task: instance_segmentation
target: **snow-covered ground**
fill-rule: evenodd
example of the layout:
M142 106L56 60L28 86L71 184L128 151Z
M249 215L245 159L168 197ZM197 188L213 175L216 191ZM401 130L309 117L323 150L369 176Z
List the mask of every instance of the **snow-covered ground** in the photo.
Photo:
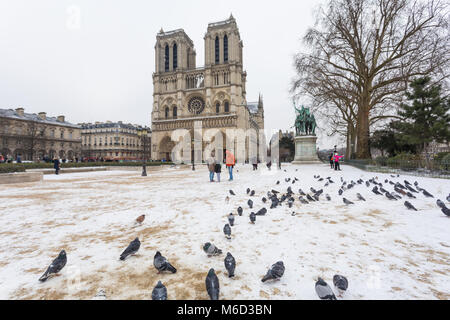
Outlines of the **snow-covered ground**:
M313 284L319 276L332 285L332 276L337 273L348 277L350 287L343 299L450 299L450 221L435 204L437 197L449 205L445 198L450 190L450 181L408 176L392 177L388 174L368 173L346 165L341 172L331 171L327 165L286 166L280 171L252 171L251 166L238 166L234 182L227 182L227 173L223 170L221 183L209 183L206 166L197 166L197 170L168 168L140 177L140 172L117 171L46 176L43 182L18 185L0 185L0 299L91 299L101 287L109 299L150 299L153 288L159 279L167 286L169 299L208 299L205 287L205 278L209 269L214 268L219 277L222 299L317 299ZM377 177L390 192L394 189L383 180L418 182L420 186L433 194L435 199L426 198L421 194L409 201L420 211L408 211L403 204L406 199L395 202L374 194L364 185L359 185L338 197L341 176L347 181ZM300 187L307 193L312 186L332 196L330 203L321 195L321 201L305 205L299 203L297 194L293 210L285 205L271 211L261 200L271 188L284 193L289 185L297 193ZM38 279L62 248L67 251L68 263L59 275L41 284ZM158 274L153 265L153 256L158 249L179 271L175 274ZM284 261L286 271L281 280L273 283L262 283L261 279L271 265L280 260ZM257 217L255 225L249 224L247 187L256 190L254 212L265 206L269 210L265 217ZM119 255L136 236L143 242L138 255L119 262ZM227 278L223 260L227 252L231 252L237 261L236 278ZM237 215L231 241L227 240L222 231L230 211ZM205 242L211 242L224 251L223 256L208 258L201 248ZM324 182L318 182L313 175L330 176L336 183L324 188ZM134 220L143 213L147 215L142 226L134 226ZM342 197L355 201L354 205L344 206ZM230 196L230 203L224 202L231 188L237 196ZM284 182L288 177L300 179L295 184ZM238 205L244 208L243 217L237 216ZM358 191L368 202L356 201Z

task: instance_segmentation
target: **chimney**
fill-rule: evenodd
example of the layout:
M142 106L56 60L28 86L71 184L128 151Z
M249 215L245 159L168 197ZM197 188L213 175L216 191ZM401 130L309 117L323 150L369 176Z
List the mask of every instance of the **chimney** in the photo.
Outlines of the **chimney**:
M39 112L38 115L41 120L46 120L46 112Z
M61 115L57 117L57 121L60 122L65 122L65 116L63 115Z
M20 107L18 108L15 109L15 110L18 115L22 117L24 116L24 108Z

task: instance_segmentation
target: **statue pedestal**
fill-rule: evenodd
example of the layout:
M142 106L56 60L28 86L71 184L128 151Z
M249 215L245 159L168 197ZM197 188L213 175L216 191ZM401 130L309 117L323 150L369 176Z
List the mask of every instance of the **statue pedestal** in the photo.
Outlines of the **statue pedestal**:
M292 164L310 164L321 163L317 155L317 147L316 149L317 136L296 136L294 140L295 140L295 158Z

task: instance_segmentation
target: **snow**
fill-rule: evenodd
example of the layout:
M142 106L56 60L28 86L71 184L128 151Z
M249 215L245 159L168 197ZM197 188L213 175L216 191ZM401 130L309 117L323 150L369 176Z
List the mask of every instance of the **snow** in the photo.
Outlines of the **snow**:
M157 171L150 169L148 177L140 177L140 171L108 171L45 176L43 182L0 186L0 299L90 299L103 288L108 299L151 299L151 292L159 279L167 286L169 299L208 299L204 280L210 268L214 268L220 279L220 299L318 299L313 286L320 275L331 287L333 274L342 274L349 279L349 288L342 299L450 299L450 221L435 204L437 198L444 201L450 190L450 180L405 176L393 178L388 174L373 173L346 166L340 172L332 171L325 165L309 165L299 166L283 165L283 171L261 169L253 173L251 166L239 166L234 170L235 181L227 182L228 173L223 169L221 183L210 183L206 166L196 166L195 173L189 168L167 168ZM433 194L434 199L418 194L417 199L393 201L374 194L364 185L359 185L339 196L340 177L347 181L377 177L386 190L394 191L384 180L418 182L420 186ZM261 199L272 188L284 193L289 185L294 191L325 188L320 202L303 205L296 199L293 210L284 205L271 210L269 204L263 205ZM62 249L67 251L68 263L59 275L42 284L37 280ZM175 274L158 274L153 265L153 257L158 249L179 271ZM281 280L271 283L262 283L261 279L271 265L280 260L284 261L286 271ZM246 191L248 187L256 191L254 213L264 206L269 210L265 217L258 216L255 225L250 224ZM138 255L119 262L119 255L136 236L142 241ZM237 262L236 277L229 280L223 262L227 252L232 253ZM222 256L208 258L201 248L208 240L224 251ZM226 239L222 230L230 211L236 214L231 240ZM314 179L313 175L330 176L335 183L328 187ZM135 226L134 219L145 213L147 218L141 226ZM408 211L402 203L409 200L419 211ZM342 196L354 202L353 206L344 206ZM244 207L243 217L237 216L237 206ZM368 202L356 201L358 191ZM293 184L284 181L296 177L301 180ZM328 193L333 200L329 202L323 196ZM237 196L228 195L231 188ZM225 202L227 195L232 200Z

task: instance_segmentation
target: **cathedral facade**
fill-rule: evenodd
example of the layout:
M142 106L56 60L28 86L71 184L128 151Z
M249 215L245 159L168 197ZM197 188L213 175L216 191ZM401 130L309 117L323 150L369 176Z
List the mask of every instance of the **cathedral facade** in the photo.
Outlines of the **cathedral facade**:
M209 24L204 39L205 60L204 67L197 68L196 63L196 53L193 42L183 29L166 32L162 30L157 34L155 62L155 72L153 76L154 98L152 114L152 160L172 159L172 151L176 143L172 139L172 133L178 129L190 130L193 138L194 124L201 122L202 130L215 129L221 130L224 140L223 144L225 149L228 137L226 132L230 129L255 129L257 133L264 129L264 109L262 97L256 102L247 102L246 95L246 73L243 67L243 46L238 27L234 18L230 16L228 20ZM201 147L206 147L204 142Z

